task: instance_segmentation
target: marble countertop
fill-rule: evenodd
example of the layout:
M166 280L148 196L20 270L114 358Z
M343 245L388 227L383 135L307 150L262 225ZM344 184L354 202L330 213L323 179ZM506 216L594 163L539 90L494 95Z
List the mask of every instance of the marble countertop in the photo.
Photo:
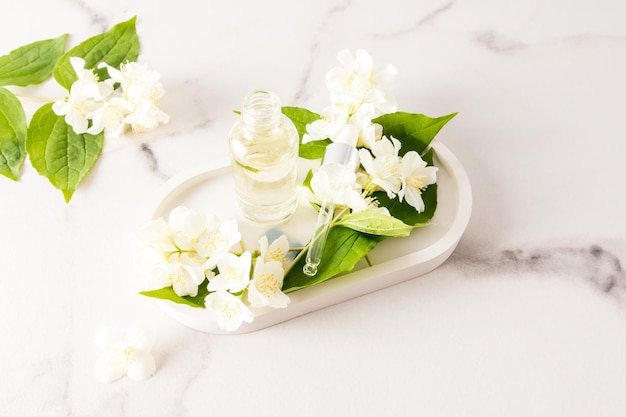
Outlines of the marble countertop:
M167 125L137 136L128 135L107 142L105 152L69 204L26 162L19 183L0 177L0 331L0 415L5 416L363 416L558 416L623 415L626 408L626 196L624 192L626 141L626 3L617 0L533 1L339 1L193 2L24 0L13 3L0 31L0 55L32 41L69 34L69 46L136 15L142 61L160 72L166 93L161 105L171 118ZM192 166L209 166L227 157L226 137L243 96L257 87L275 91L286 104L321 110L329 101L323 78L341 48L367 49L377 63L393 63L398 69L395 93L401 110L436 116L460 112L437 136L463 163L472 184L474 201L471 221L455 252L441 267L421 277L252 333L233 336L210 335L186 328L169 318L153 301L137 294L141 287L133 259L135 230L144 220L151 200L168 179ZM93 376L98 353L93 337L102 326L124 329L132 325L143 326L155 335L156 374L145 382L124 379L105 385Z

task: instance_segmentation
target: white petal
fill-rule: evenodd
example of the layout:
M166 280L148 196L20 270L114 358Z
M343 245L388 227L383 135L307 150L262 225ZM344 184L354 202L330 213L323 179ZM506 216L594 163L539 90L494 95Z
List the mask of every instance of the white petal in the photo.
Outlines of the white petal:
M176 281L172 283L172 287L177 295L182 297L187 296L195 297L198 293L198 286L191 277L187 275L182 279Z
M248 322L252 322L254 318L253 313L245 306L241 300L228 292L218 291L209 294L205 299L205 304L208 310L214 314L219 327L228 331L233 331L239 328L243 321Z
M373 163L373 159L371 154L369 150L365 149L359 149L359 155L360 161L367 173L368 172L371 176L374 171Z
M249 278L251 266L251 253L247 250L239 257L231 253L227 253L223 256L218 264L220 274L211 279L208 286L209 291L229 291L233 293L238 293L247 287L249 283Z
M340 103L351 100L351 97L344 97L344 95L347 90L346 82L348 81L346 73L344 69L336 67L327 72L325 81L327 87L330 92L338 97L331 97L333 103Z
M268 253L269 243L268 239L266 235L263 235L258 241L259 246L259 250L262 257L265 258L267 253Z
M267 306L269 303L266 297L263 296L258 290L256 286L254 281L252 281L249 286L247 294L248 301L249 301L251 306L255 308L261 308Z
M76 75L79 76L82 72L84 70L85 62L83 58L73 56L69 58L70 63Z
M192 280L195 285L197 286L201 284L204 280L205 279L205 275L204 270L201 265L197 266L186 265L182 267L187 271L187 272L189 276Z
M368 72L373 69L373 61L369 53L361 48L356 51L356 57L354 63L354 72L360 73L364 72ZM368 76L369 78L369 73Z
M274 261L282 263L285 262L287 255L289 251L289 242L287 236L283 234L278 238L273 241L271 245L266 246L265 250L261 249L262 258L267 262ZM264 236L266 243L268 239Z
M136 351L133 363L128 366L127 374L129 378L138 381L146 380L150 378L155 373L156 369L156 364L152 355L148 353Z
M168 223L170 227L173 231L180 231L184 229L187 215L189 214L191 210L185 206L178 206L172 210L169 215L168 219Z
M230 249L234 245L241 241L241 234L238 230L238 225L236 219L230 219L223 222L220 229L225 237L226 237L228 249Z
M65 121L68 125L72 127L75 133L80 134L86 133L88 128L88 122L84 115L78 113L73 111L67 113L65 117Z
M394 66L390 64L385 65L374 69L373 78L377 85L381 88L387 91L391 88L393 84L394 78L397 74L397 70Z
M405 199L411 206L415 208L418 213L424 212L425 206L423 200L420 193L416 192L416 190L409 186L405 194Z
M98 359L96 363L95 370L95 375L98 380L104 383L109 383L115 381L119 379L126 374L126 367L113 360L109 355L103 354Z
M249 299L253 307L261 307L268 305L274 308L285 308L289 303L289 298L281 291L283 283L284 273L282 263L274 261L265 262L259 257L256 264L254 274L254 279L249 288Z
M65 101L58 101L53 103L52 108L56 115L60 116L64 116L65 115L70 111L71 107L69 103Z
M269 306L273 308L287 308L290 302L290 298L287 295L282 292L279 292L269 298Z
M196 238L204 232L208 224L208 220L205 214L193 210L188 213L185 219L183 230L186 234L192 238Z
M342 64L345 69L349 71L353 71L354 69L355 64L354 59L349 49L345 48L345 49L340 50L337 55L337 57L338 61Z

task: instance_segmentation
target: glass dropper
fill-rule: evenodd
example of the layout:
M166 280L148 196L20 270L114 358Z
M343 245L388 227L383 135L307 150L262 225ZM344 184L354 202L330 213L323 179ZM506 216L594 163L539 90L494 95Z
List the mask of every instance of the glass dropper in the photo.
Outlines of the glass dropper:
M318 268L322 260L323 251L334 215L335 203L326 198L322 203L319 211L314 231L309 246L305 260L303 271L307 276L313 276L317 274ZM358 153L355 147L345 143L335 142L327 145L321 167L327 167L333 164L348 167L354 171L358 165ZM331 186L332 187L333 178L330 178Z

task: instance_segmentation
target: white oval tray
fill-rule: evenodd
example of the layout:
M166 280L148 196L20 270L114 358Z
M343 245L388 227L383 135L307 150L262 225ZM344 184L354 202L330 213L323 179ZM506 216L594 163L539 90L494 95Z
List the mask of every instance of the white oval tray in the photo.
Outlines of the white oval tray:
M171 317L185 326L204 332L218 334L240 334L255 331L337 303L375 291L430 272L444 262L456 247L469 221L472 205L472 195L469 181L463 167L447 147L440 143L432 143L435 152L434 165L440 167L437 174L438 192L438 205L430 226L414 230L409 237L388 239L380 243L370 252L369 257L373 265L368 267L363 260L349 273L310 287L289 293L291 301L288 307L283 309L252 309L256 316L252 323L243 323L237 331L229 332L220 329L205 310L162 300L156 300L160 307ZM193 170L176 176L166 182L153 207L150 218L167 218L172 209L180 205L223 218L237 218L246 248L253 250L258 248L257 240L264 234L269 234L270 240L282 233L288 234L291 246L304 245L309 240L317 213L310 207L300 206L295 215L286 223L269 230L246 220L237 212L229 164L225 163L218 168Z

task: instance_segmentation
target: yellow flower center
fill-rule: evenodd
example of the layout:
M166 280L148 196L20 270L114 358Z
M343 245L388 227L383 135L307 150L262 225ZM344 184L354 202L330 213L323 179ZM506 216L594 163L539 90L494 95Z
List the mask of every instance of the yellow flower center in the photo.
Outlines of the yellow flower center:
M278 281L273 273L264 273L255 279L255 285L259 292L267 296L275 295L279 290L280 282Z
M380 162L379 169L381 178L386 178L390 177L397 176L398 172L398 165L395 156L387 155L378 158L375 160Z
M273 250L268 253L269 260L281 262L283 262L285 258L285 254L280 247L275 247Z
M227 279L233 281L238 279L241 273L240 268L239 268L235 266L229 265L226 270L225 273Z
M126 347L116 352L116 353L111 359L112 365L119 367L125 367L134 363L135 361L135 350L130 346Z
M230 319L236 316L237 312L229 303L223 303L218 306L218 308L219 312L223 315Z
M414 175L414 176L409 177L406 179L408 187L414 188L420 195L427 187L427 186L424 182L424 181L426 177L425 175L418 176Z
M183 273L182 268L178 268L175 272L170 272L168 276L169 281L173 284L180 284L183 280Z
M206 240L204 245L207 251L215 251L224 246L226 242L224 236L220 231L215 231L214 233L210 234Z

